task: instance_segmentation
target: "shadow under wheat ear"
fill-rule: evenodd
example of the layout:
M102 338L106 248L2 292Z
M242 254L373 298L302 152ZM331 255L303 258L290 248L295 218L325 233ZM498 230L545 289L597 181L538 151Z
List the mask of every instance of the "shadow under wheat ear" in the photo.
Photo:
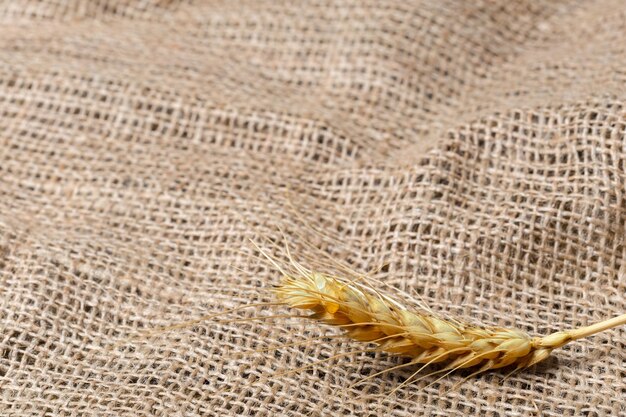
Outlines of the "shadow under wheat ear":
M553 350L563 346L570 342L626 323L626 314L589 326L573 330L561 331L542 337L533 337L519 330L496 327L478 327L438 317L434 314L412 309L364 284L311 271L292 261L294 274L281 269L284 278L273 290L279 301L293 308L312 311L308 318L333 326L342 328L347 336L355 340L375 344L380 351L412 358L410 363L427 365L445 361L450 361L442 371L451 371L464 368L477 367L473 375L511 365L518 369L526 368L545 360Z

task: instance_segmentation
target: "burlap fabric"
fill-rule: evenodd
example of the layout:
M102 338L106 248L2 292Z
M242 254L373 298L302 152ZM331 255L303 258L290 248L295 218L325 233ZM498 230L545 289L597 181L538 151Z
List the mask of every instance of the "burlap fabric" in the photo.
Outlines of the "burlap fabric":
M266 354L248 351L334 333L319 326L291 319L256 322L209 323L111 347L136 332L265 299L280 275L257 258L250 237L278 256L278 251L263 236L281 244L283 231L294 255L308 265L329 263L323 253L402 290L419 293L432 308L480 324L513 326L538 335L591 322L626 312L626 122L626 4L622 1L301 1L3 0L0 4L0 275L1 284L0 405L1 415L142 416L154 415L269 416L365 415L374 416L626 416L626 339L621 328L570 345L539 366L504 379L507 370L483 375L455 387L468 373L426 378L384 398L416 369L394 371L350 388L353 382L403 361L383 354L354 354L280 377L276 373L362 347L348 341L318 339L308 346L285 346ZM231 314L240 318L276 312L252 310Z

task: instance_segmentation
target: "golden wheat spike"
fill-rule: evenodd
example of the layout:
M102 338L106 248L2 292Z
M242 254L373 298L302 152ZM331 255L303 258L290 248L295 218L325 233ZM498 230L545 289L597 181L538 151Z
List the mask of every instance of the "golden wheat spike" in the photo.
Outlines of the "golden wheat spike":
M274 290L278 300L291 307L313 311L309 317L343 329L347 336L359 341L373 343L382 351L412 358L411 363L426 364L449 361L444 370L453 370L479 366L477 373L512 365L519 369L526 368L546 359L554 349L561 347L570 342L626 323L626 314L600 323L574 330L557 332L543 337L532 337L523 331L494 327L477 327L437 317L430 313L412 310L389 297L364 285L304 269L297 275L284 275L281 282Z

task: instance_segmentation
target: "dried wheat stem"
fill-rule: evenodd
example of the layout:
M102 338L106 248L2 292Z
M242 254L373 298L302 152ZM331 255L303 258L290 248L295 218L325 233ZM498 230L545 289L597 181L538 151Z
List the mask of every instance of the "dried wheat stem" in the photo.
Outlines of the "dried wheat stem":
M512 365L519 369L531 366L547 358L553 350L573 341L626 323L626 315L621 316L579 329L558 332L542 337L532 337L519 330L494 327L478 327L438 317L431 312L410 309L391 298L363 284L310 271L292 260L296 274L284 273L281 283L274 289L279 301L293 308L309 310L313 313L308 317L340 328L353 339L378 345L377 350L412 358L412 362L426 365L445 361L449 362L443 371L480 366L477 373Z
M567 331L571 338L571 340L575 340L588 337L594 334L622 325L626 325L626 314L625 314L588 326L573 330Z

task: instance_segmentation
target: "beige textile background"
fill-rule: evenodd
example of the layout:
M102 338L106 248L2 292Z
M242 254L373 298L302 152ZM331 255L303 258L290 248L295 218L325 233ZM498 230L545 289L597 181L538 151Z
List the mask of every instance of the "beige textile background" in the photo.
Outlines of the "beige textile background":
M262 355L248 350L334 333L328 329L291 319L260 322L206 322L191 328L110 347L133 333L264 299L280 274L255 258L250 237L275 251L262 235L282 244L282 229L294 254L306 264L325 253L363 272L388 263L373 276L408 292L417 292L436 311L462 317L473 323L514 326L535 334L589 323L626 312L626 3L622 1L449 1L315 0L311 1L1 0L0 9L0 415L77 416L158 415L267 416L367 415L372 416L626 416L626 336L621 328L570 345L539 366L504 379L506 371L487 374L455 387L467 373L423 380L384 398L415 369L394 371L350 388L357 380L403 361L383 354L356 354L282 377L273 374L360 347L346 340L321 339L309 346L286 346ZM237 312L231 318L270 314L270 310Z

